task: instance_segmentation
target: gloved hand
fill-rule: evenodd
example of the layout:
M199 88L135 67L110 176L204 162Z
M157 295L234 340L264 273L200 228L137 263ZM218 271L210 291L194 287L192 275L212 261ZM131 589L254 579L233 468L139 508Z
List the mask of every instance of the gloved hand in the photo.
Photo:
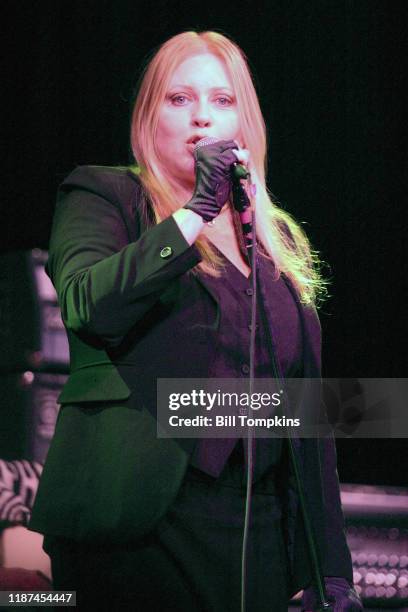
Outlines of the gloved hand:
M231 165L238 160L231 149L238 149L237 143L233 141L228 141L220 140L212 144L205 145L196 149L194 154L196 161L196 180L194 192L192 198L184 207L193 211L201 216L205 222L211 221L218 215L229 196L232 184Z
M334 612L358 612L364 610L361 601L356 592L346 579L339 577L325 577L325 581L327 596L332 602ZM303 605L302 612L313 612L317 609L318 603L315 589L312 585L304 590L302 600Z

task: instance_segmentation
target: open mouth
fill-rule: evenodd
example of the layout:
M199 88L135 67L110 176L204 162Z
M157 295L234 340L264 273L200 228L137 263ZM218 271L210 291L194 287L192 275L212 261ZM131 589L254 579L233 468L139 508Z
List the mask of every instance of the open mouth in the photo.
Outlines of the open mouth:
M187 141L187 145L188 144L196 145L197 143L198 142L204 138L206 137L204 136L193 136Z

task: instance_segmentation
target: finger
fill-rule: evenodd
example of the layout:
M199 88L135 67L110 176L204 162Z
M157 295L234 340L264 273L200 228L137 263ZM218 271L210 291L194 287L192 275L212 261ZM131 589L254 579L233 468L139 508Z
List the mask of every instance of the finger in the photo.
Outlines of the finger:
M238 160L233 151L234 150L228 150L221 154L220 158L227 168L233 164L236 164Z
M232 151L235 155L238 161L246 165L249 163L250 154L248 150L246 149L232 149Z
M228 149L235 149L239 148L239 147L236 141L232 140L226 140L224 141L219 141L218 145L220 146L220 151L222 152L227 150Z

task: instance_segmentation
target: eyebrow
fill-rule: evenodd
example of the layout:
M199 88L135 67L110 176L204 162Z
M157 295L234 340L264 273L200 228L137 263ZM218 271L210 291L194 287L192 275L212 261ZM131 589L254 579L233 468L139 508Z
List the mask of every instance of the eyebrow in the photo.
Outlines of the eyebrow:
M193 91L194 89L195 88L185 84L176 84L169 87L170 90L175 88L179 88L188 90ZM215 86L217 87L213 87L209 88L210 93L211 92L219 90L226 90L233 94L233 93L232 89L228 86Z

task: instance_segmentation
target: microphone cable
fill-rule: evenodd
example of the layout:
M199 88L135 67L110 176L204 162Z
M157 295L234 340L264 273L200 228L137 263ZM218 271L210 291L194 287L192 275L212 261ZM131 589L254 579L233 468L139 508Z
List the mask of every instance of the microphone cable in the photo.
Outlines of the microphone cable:
M234 164L233 179L233 206L239 212L252 275L251 284L252 291L251 312L251 327L249 351L249 392L251 398L253 393L255 366L255 339L257 308L258 275L259 271L257 253L256 220L254 201L257 187L251 181L250 174L245 167L239 164ZM314 583L317 589L320 603L319 611L332 612L333 608L328 600L320 561L315 542L315 538L306 504L305 494L300 472L299 463L292 437L289 429L287 429L287 439L290 461L295 479L303 521ZM241 612L246 612L246 595L248 560L248 546L251 512L253 473L254 428L247 425L247 474L244 525L242 543L241 572ZM260 294L260 313L266 333L266 339L275 381L279 383L281 389L285 389L284 379L279 363L276 358L272 338L272 331L269 327L263 299L261 282L259 280ZM241 182L242 178L248 180L250 199ZM285 401L285 406L290 412L290 407Z
M232 193L234 207L239 213L250 266L252 274L251 281L252 294L249 354L249 396L252 397L255 367L255 355L257 300L257 269L258 265L257 254L256 223L254 201L255 201L256 187L251 181L250 173L240 164L234 164ZM248 560L248 545L251 516L252 486L254 468L253 464L254 432L253 428L247 425L246 482L245 509L244 524L242 540L241 569L241 612L246 612L246 595ZM241 179L248 180L250 199L241 183ZM247 409L240 408L240 414L247 413Z

